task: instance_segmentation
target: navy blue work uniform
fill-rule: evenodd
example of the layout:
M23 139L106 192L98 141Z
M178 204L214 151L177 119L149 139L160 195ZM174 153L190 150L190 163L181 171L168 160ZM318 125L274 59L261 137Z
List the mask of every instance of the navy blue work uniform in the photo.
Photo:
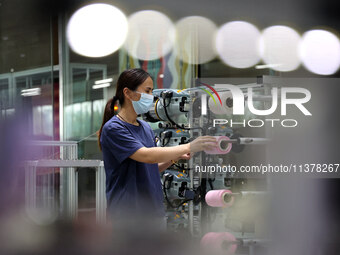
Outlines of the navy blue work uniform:
M156 147L154 132L148 123L142 120L137 119L140 125L138 126L123 121L114 115L103 127L100 140L102 148L104 164L106 175L106 193L108 213L115 216L139 215L143 214L149 217L164 217L165 213L164 209L162 188L158 166L158 164L151 164L139 162L128 157L142 147Z

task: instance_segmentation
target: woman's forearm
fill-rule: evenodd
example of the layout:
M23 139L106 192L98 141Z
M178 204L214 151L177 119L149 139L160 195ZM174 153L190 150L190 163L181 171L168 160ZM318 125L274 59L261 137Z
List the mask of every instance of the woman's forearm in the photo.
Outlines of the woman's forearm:
M184 144L182 145L170 147L156 147L148 148L149 152L147 158L155 163L159 163L167 161L178 158L184 154L189 153L190 153L190 145L188 144Z
M169 161L169 160L178 158L184 154L189 153L190 153L190 144L184 144L180 145L171 147L153 147L149 148L145 147L141 148L129 157L137 161L147 163L160 163Z
M168 168L173 164L172 161L168 161L166 162L158 163L159 172L162 172Z

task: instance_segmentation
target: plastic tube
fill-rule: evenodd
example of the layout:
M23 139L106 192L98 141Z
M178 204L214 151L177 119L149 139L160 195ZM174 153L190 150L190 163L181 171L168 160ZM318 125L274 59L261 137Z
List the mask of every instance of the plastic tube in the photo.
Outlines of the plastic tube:
M231 140L226 136L215 136L216 140L218 143L216 147L214 148L209 150L205 150L205 153L210 154L225 154L229 153L232 147L232 143L228 142Z
M230 233L226 232L209 232L203 236L200 243L202 248L210 252L208 253L211 254L218 254L229 255L234 254L237 248L237 241L235 237Z
M211 190L206 194L205 199L206 202L209 206L214 207L228 207L232 206L234 201L234 197L232 196L232 192L229 190Z

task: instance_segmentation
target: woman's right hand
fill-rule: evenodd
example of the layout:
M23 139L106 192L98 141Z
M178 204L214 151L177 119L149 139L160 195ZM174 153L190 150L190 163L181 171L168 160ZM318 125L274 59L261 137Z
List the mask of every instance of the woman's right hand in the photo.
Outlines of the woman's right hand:
M190 145L190 152L197 152L211 149L216 148L217 144L217 141L215 137L211 136L200 136L193 141L189 143Z

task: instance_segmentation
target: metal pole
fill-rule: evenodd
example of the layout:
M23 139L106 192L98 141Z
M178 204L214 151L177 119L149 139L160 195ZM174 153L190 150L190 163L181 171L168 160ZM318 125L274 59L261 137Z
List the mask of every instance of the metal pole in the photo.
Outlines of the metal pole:
M25 196L26 208L30 209L32 208L36 208L36 168L37 162L33 161L29 162L28 161L25 165L25 192L26 190Z
M100 165L96 170L96 219L97 223L101 224L105 224L106 220L106 206L105 187L105 171L103 161L101 161Z

